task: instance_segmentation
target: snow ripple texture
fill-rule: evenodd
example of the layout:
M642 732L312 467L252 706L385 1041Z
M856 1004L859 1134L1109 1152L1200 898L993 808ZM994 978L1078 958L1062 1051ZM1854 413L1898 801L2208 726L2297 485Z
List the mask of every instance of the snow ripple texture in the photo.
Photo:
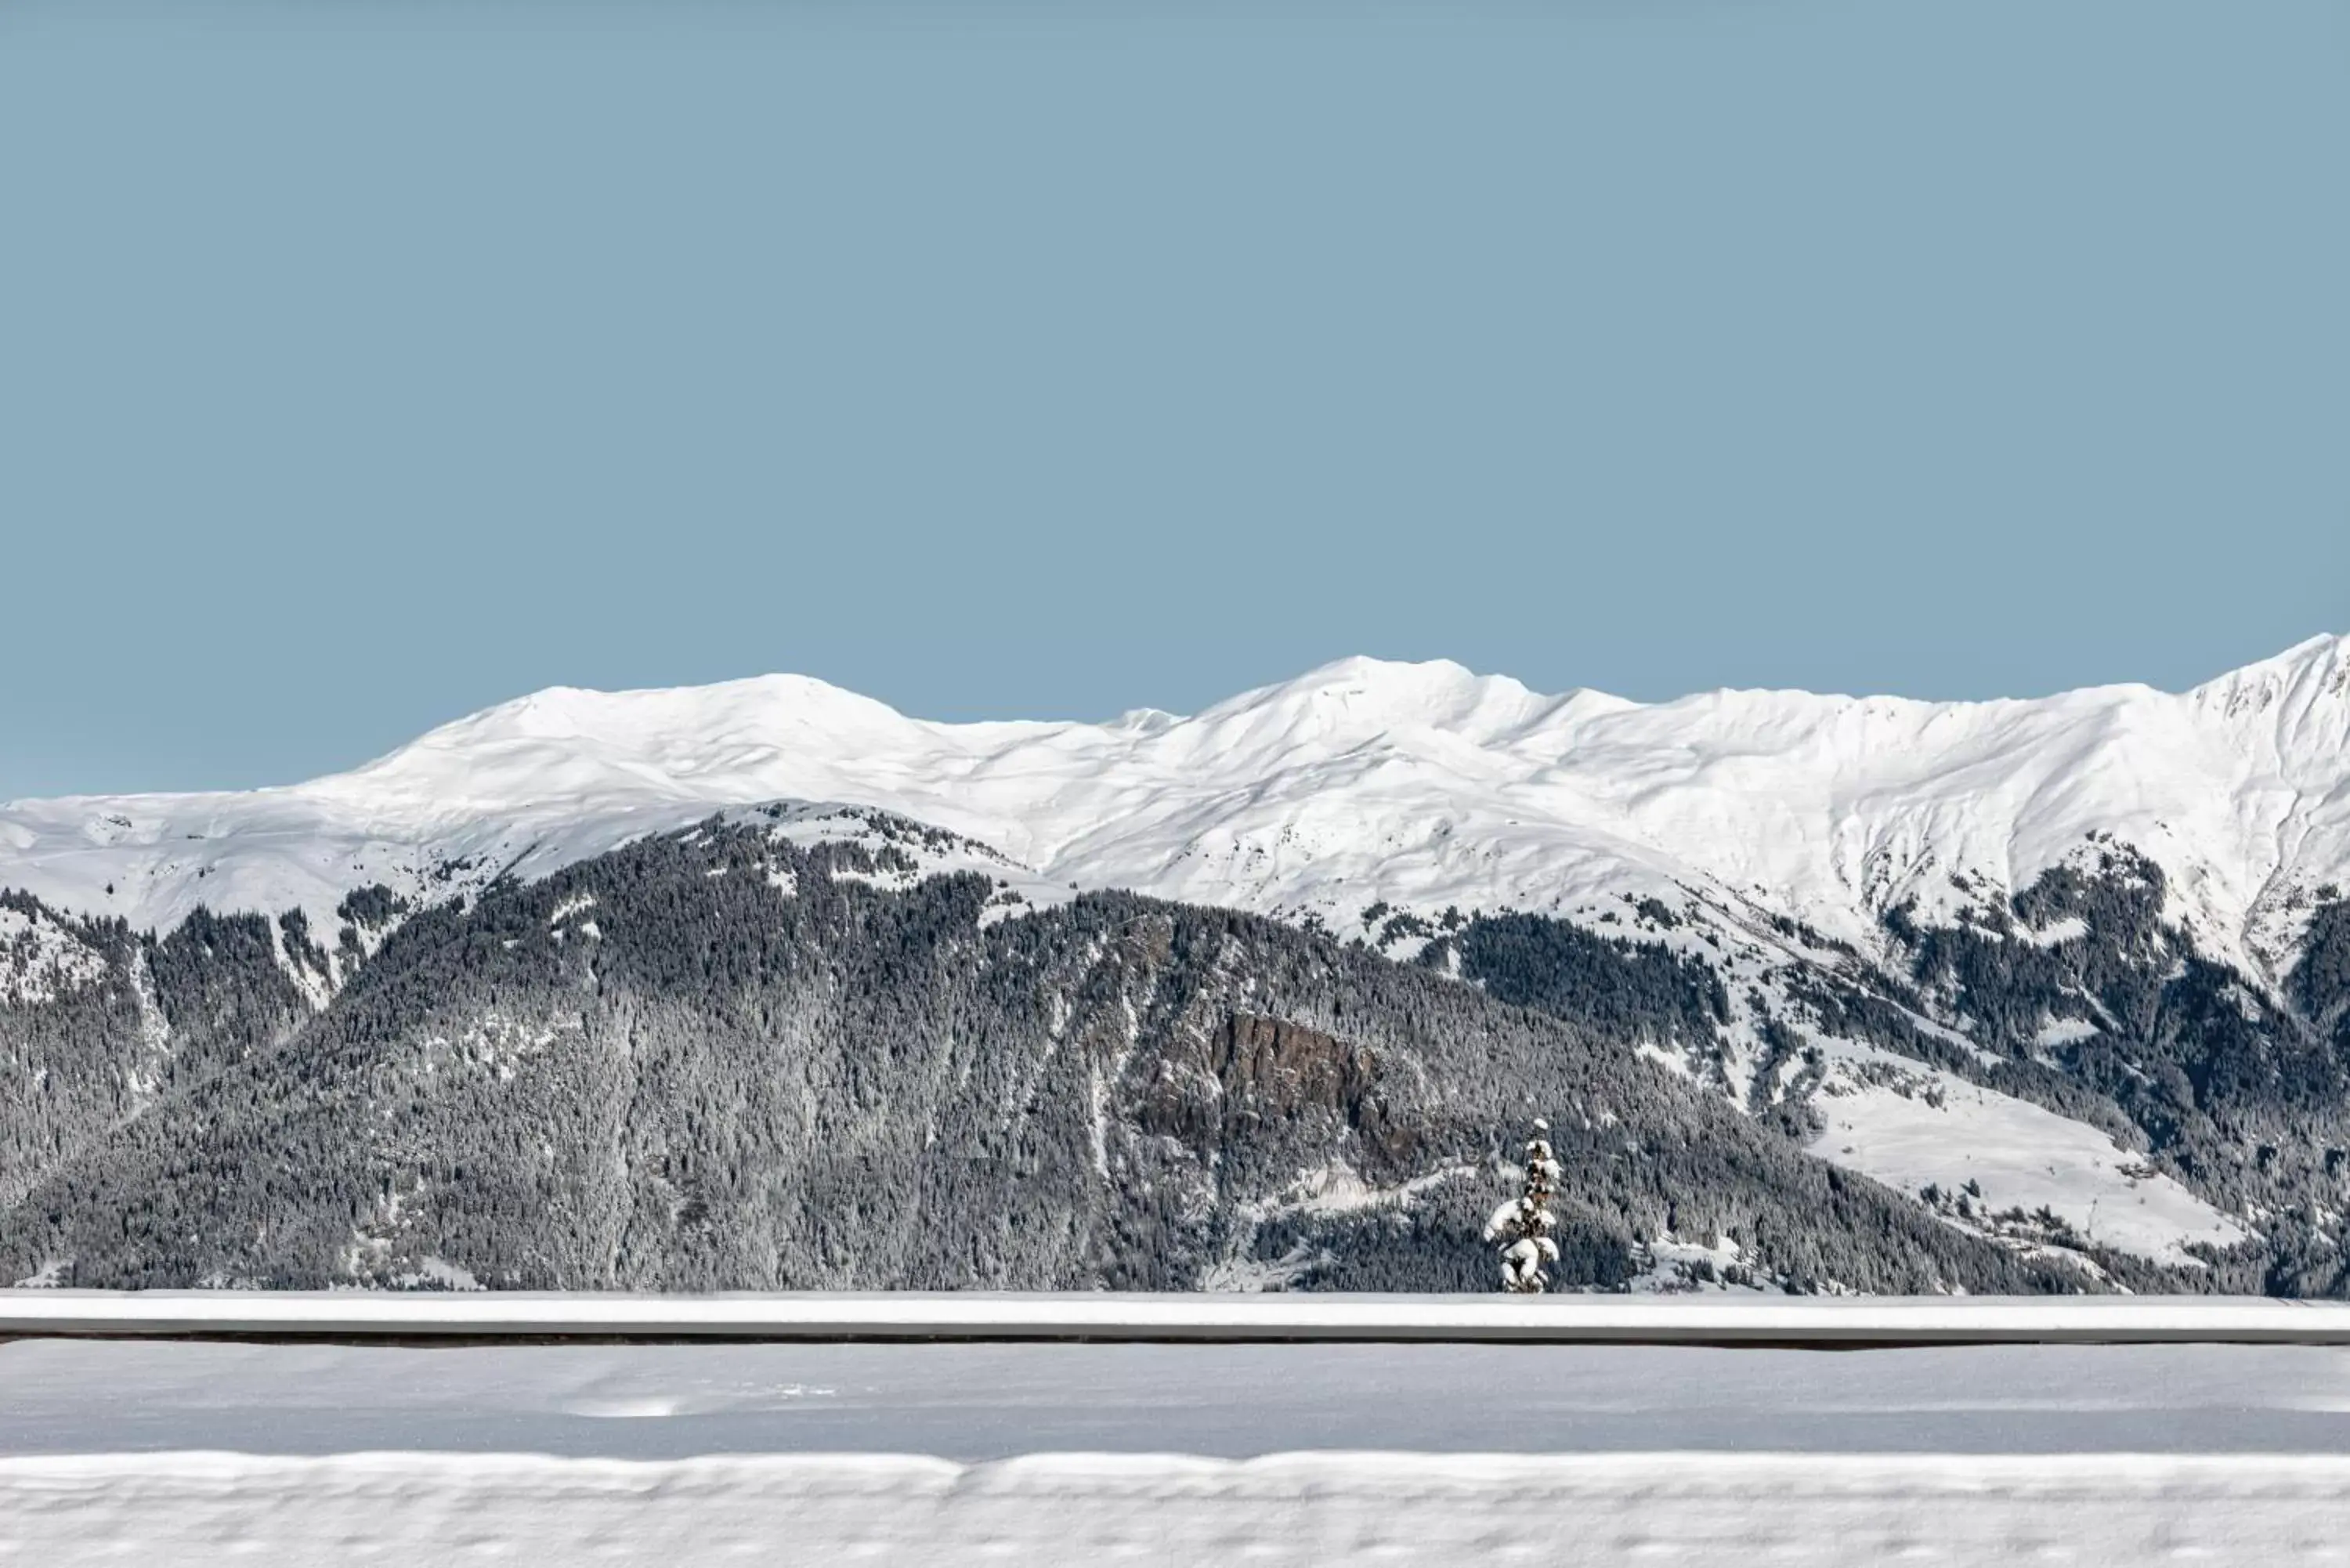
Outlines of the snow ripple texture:
M1154 1455L1045 1454L968 1466L918 1456L774 1455L656 1462L402 1452L296 1459L185 1453L0 1459L0 1563L251 1561L286 1564L529 1562L557 1565L675 1563L2338 1563L2350 1559L2350 1459L2336 1456L1450 1455L1320 1452L1230 1460Z

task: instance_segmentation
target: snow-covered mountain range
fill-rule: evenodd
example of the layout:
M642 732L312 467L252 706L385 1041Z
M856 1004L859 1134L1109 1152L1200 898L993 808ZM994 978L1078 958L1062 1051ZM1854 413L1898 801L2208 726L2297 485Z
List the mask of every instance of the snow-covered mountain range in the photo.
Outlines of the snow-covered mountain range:
M1583 690L1552 697L1451 664L1347 659L1184 717L1141 710L1108 722L931 722L804 677L615 694L556 688L474 714L348 774L252 793L74 797L0 804L0 888L32 895L0 908L0 1004L33 1005L103 973L102 943L65 919L114 919L166 936L197 913L255 912L309 1006L322 1008L400 916L723 815L798 842L888 839L884 878L975 870L998 884L987 919L1106 888L1265 914L1442 970L1513 1000L1592 1024L1759 1116L1782 1113L1810 1151L1913 1195L1960 1229L2090 1254L2102 1248L2194 1269L2193 1245L2232 1246L2295 1215L2282 1289L2322 1288L2350 1200L2333 1147L2350 1141L2340 1062L2350 1023L2350 638L2322 637L2180 694L2121 685L2030 700L1957 703L1728 691L1648 705Z
M233 793L73 797L0 804L0 881L64 909L166 931L194 909L307 910L323 929L349 889L379 882L411 897L507 869L526 877L730 806L788 800L879 806L992 846L1042 881L1318 919L1341 934L1362 929L1366 907L1593 915L1629 893L1783 915L1863 947L1878 940L1883 912L1909 901L1928 923L2008 897L2100 836L2135 847L2167 874L2175 918L2257 972L2288 944L2314 888L2350 880L2350 638L2326 636L2180 694L2118 685L2026 701L1954 703L1731 690L1645 705L1584 690L1552 697L1451 664L1346 659L1185 718L1143 710L1107 722L929 722L811 679L780 675L700 688L617 692L554 688L460 720L355 771L286 787Z

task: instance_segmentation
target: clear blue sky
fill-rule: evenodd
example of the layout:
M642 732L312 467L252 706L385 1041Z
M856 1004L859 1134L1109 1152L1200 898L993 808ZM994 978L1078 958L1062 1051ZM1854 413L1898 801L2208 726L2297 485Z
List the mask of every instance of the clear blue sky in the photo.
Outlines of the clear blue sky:
M545 684L657 685L799 670L939 718L1189 708L1349 652L1454 659L1550 689L1588 684L1648 698L1726 683L1984 696L2129 678L2177 687L2350 621L2350 5L2344 0L1575 0L1481 4L520 4L12 0L0 24L0 794L257 784L350 765L447 718Z

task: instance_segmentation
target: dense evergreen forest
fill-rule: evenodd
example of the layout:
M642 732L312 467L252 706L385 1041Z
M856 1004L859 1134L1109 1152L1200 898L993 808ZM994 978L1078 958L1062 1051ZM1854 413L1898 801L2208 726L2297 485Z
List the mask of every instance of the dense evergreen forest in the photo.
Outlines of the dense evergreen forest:
M108 956L103 980L7 1015L7 1072L38 1088L7 1102L0 1275L89 1286L478 1283L528 1288L1088 1287L1185 1289L1213 1283L1395 1290L1487 1289L1492 1262L1477 1227L1513 1178L1503 1156L1536 1113L1558 1127L1566 1283L1607 1288L1633 1277L1657 1238L1733 1242L1755 1282L1802 1290L2064 1290L2076 1277L1949 1230L1897 1195L1816 1160L1596 1031L1263 919L1110 894L993 922L983 877L938 877L898 892L870 884L871 853L854 843L802 849L746 826L652 838L540 881L410 914L315 1015L285 958L318 945L254 916L193 919L161 941L84 925ZM393 915L357 899L344 947Z
M1508 1161L1533 1116L1549 1117L1562 1166L1559 1282L1571 1289L1723 1282L1795 1291L2342 1290L2328 1197L2340 1189L2350 1008L2350 905L2318 910L2283 1013L2164 929L2146 867L2051 874L2017 900L2017 920L2081 935L2035 945L1994 929L1893 928L1901 966L1826 965L1789 994L1773 1082L1803 1082L1795 1023L1833 1028L2113 1132L2219 1203L2264 1219L2257 1246L2184 1270L2093 1247L2003 1246L1803 1149L1813 1122L1800 1093L1752 1100L1657 1060L1659 1041L1700 1067L1721 1058L1732 1001L1717 969L1664 943L1528 916L1451 916L1404 962L1263 918L1107 893L1006 916L999 888L974 873L893 884L885 846L794 844L754 822L713 823L428 908L363 889L328 934L299 916L199 915L160 938L5 896L17 945L0 1030L0 1278L70 1285L604 1289L999 1288L1487 1290L1494 1276L1478 1228L1518 1176ZM1991 1048L1962 1052L1915 1020L1956 1006ZM2055 1007L2092 1023L2054 1053L2029 1033Z

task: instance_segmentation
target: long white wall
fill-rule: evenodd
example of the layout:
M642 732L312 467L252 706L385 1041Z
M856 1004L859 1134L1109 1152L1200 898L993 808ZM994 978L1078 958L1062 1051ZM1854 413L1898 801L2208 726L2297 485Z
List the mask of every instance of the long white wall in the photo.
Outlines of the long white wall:
M2015 1297L1439 1296L919 1293L678 1295L497 1293L115 1292L0 1291L0 1336L63 1334L468 1337L602 1335L677 1338L1188 1341L1240 1342L1381 1340L1447 1342L1826 1345L2013 1343L2350 1343L2350 1303L2221 1297Z

